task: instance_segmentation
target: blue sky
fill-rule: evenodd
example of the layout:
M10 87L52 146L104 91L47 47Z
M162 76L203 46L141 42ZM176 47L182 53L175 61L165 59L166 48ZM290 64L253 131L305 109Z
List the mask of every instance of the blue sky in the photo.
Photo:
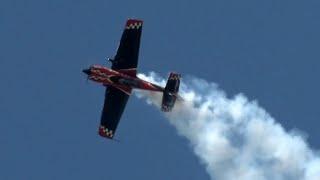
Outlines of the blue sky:
M320 145L318 140L320 87L318 83L320 75L319 46L320 39L319 8L320 2L313 0L303 2L295 0L271 1L238 0L200 1L172 1L168 0L156 1L139 0L135 1L109 0L84 1L60 0L53 1L41 0L19 1L15 0L2 0L0 4L0 65L1 69L0 118L0 179L8 180L31 179L160 179L209 179L204 167L193 153L186 139L178 136L175 129L169 124L159 110L134 97L130 99L116 135L121 142L117 143L100 138L97 133L104 92L104 88L92 83L87 83L81 70L92 64L107 64L104 57L112 57L115 53L126 18L139 18L145 20L140 51L139 72L154 71L165 77L169 71L177 71L184 75L193 75L219 84L231 97L241 91L252 100L257 99L260 104L287 129L296 128L308 134L308 141L312 148L319 149Z

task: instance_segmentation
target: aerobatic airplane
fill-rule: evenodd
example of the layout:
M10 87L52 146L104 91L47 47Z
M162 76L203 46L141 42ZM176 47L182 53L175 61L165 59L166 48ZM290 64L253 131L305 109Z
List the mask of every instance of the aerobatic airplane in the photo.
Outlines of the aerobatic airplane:
M180 82L180 74L171 72L168 79L166 86L162 87L147 81L141 79L136 76L137 72L138 57L143 21L134 19L129 19L126 23L115 58L107 60L112 62L111 69L100 65L93 65L88 68L83 70L84 73L88 75L88 79L101 84L106 87L104 104L101 117L100 126L98 132L100 136L113 139L117 126L133 88L152 91L158 91L163 93L161 110L167 112L171 111L174 106L175 102L178 97L178 93Z

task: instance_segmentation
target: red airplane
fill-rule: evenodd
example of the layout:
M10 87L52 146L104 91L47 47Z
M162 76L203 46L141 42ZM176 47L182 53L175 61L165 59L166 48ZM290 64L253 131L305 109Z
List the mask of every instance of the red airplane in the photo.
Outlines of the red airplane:
M174 106L175 102L178 97L178 93L180 82L180 74L171 72L168 79L166 86L162 87L147 81L141 79L136 76L137 72L136 67L137 69L138 58L143 21L134 19L129 19L126 23L115 58L107 60L112 61L112 69L98 65L93 65L88 68L83 70L84 73L88 75L88 79L101 84L106 87L104 104L102 112L99 130L99 135L108 138L113 139L114 135L122 114L125 108L128 99L131 93L133 88L145 90L163 92L163 94L161 110L167 112L171 111Z

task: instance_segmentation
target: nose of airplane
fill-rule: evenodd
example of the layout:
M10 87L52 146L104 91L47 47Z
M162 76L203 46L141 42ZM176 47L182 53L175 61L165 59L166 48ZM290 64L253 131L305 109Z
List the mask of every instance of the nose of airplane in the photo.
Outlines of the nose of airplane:
M83 69L82 72L88 75L90 75L91 72L90 69Z

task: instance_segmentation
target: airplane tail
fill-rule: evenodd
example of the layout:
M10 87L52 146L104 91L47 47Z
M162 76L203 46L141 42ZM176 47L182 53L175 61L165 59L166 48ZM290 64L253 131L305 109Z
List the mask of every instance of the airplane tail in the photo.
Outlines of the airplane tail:
M180 82L180 79L181 75L176 73L171 72L167 81L166 87L165 88L163 92L163 94L161 110L165 112L170 112L174 106L176 99L179 97L178 94Z

